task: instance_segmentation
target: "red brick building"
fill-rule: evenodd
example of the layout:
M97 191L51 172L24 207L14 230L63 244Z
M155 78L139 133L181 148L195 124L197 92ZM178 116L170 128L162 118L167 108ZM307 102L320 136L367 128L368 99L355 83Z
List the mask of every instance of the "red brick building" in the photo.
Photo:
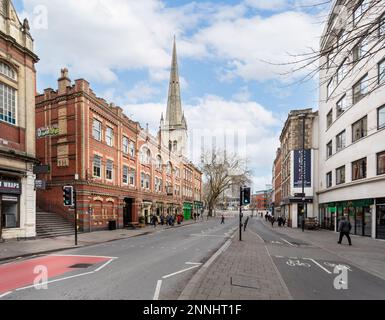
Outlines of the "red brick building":
M274 209L274 213L278 218L281 214L282 192L282 155L281 150L282 149L278 148L275 161L274 160L273 171L273 195L272 204Z
M268 201L268 192L266 191L259 191L261 192L256 192L256 193L252 195L252 202L254 206L255 209L259 211L265 211L267 210L269 206Z

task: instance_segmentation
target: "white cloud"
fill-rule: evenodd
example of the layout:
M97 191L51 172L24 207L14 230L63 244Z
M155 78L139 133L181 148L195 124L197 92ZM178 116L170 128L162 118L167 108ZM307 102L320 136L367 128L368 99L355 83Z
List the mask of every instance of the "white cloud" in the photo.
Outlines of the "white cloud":
M54 0L24 0L24 11L31 13L37 5L46 6L48 14L48 29L31 30L34 39L37 51L43 63L38 64L39 72L51 75L56 75L60 67L65 66L70 67L73 73L91 80L108 83L117 80L116 70L149 69L160 70L167 69L170 64L170 54L172 47L172 37L194 26L197 18L192 11L191 6L172 8L166 8L162 2L157 0L89 0L85 1L71 0L64 1Z
M267 10L280 10L287 7L288 5L288 1L286 0L245 0L245 4L248 6L258 9Z
M210 53L222 61L224 66L220 72L222 80L232 80L236 77L240 77L247 81L253 80L264 81L272 79L277 79L281 81L287 81L279 74L291 70L286 66L275 66L265 62L284 63L291 61L289 53L294 54L302 53L310 47L317 47L322 26L314 23L314 16L300 12L289 11L267 17L253 16L249 18L242 16L232 20L225 19L200 30L194 36L194 41L201 47L203 43ZM292 78L292 74L287 78ZM305 69L302 73L307 72Z

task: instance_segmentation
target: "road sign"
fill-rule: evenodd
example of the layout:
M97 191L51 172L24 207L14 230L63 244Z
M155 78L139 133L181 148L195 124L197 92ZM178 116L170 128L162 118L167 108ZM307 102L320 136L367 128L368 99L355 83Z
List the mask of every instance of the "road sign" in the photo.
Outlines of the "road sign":
M50 173L50 166L48 165L37 165L39 166L34 166L33 169L33 173L36 174L46 174Z
M35 190L46 190L46 181L44 180L35 180Z

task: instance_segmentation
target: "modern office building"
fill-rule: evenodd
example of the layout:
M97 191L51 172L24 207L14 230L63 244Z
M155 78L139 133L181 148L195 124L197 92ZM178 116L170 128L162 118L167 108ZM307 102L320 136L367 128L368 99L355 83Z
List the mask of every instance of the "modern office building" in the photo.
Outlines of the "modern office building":
M319 134L319 183L318 187L319 207L319 216L321 224L325 229L336 230L342 215L348 216L353 227L351 232L357 235L385 239L385 65L385 50L383 45L385 41L385 12L383 1L335 1L321 40L320 81Z

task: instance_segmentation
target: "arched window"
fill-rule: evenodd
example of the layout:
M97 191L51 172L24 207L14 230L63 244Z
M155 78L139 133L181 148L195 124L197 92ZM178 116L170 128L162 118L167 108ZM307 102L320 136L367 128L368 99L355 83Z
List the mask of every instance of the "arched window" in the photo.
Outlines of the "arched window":
M144 147L141 149L140 158L141 164L145 164L146 165L150 164L151 158L151 154L150 150L146 147Z
M167 163L166 172L169 176L170 175L172 174L172 164L169 162Z
M0 120L11 124L16 125L17 103L17 90L14 88L4 83L0 80ZM17 81L17 75L16 71L7 64L0 61L0 76L2 76Z
M158 155L156 159L156 167L158 170L162 170L162 159L160 155Z
M7 64L3 63L5 62L0 61L0 74L9 78L13 80L17 81L17 75L16 71Z

